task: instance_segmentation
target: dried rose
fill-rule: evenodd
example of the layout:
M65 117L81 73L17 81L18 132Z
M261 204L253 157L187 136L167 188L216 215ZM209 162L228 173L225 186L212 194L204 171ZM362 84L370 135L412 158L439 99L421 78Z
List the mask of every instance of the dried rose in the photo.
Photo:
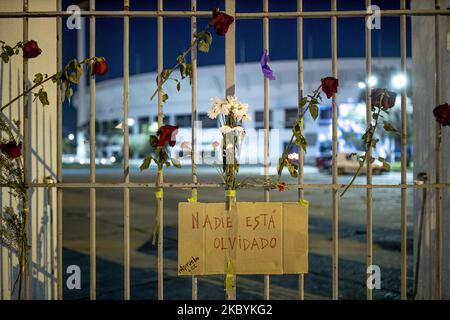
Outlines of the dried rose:
M380 106L385 110L387 110L393 107L394 107L397 93L389 91L385 89L377 88L372 91L372 106ZM382 96L381 105L380 104L380 100Z
M102 58L104 57L96 59L92 66L91 75L104 75L109 71L109 67L107 62L105 58Z
M6 154L9 158L13 159L17 158L21 156L22 144L21 142L17 144L15 141L11 141L9 142L0 144L0 149L2 153Z
M433 113L436 118L436 121L442 125L445 126L450 126L450 105L447 103L445 103L434 108Z
M279 193L280 192L284 192L286 185L286 183L284 182L282 182L277 185Z
M23 45L22 49L23 53L23 57L26 58L31 59L29 58L34 58L40 55L42 51L35 40L29 40Z
M176 144L176 140L175 139L178 132L178 130L179 126L165 125L161 127L160 127L157 132L158 138L159 136L158 146L163 146L167 143L172 147Z
M217 8L215 8L212 13L212 19L210 20L209 25L213 27L216 34L222 36L226 34L228 30L230 25L234 22L234 18L226 13L222 12Z
M333 95L334 94L338 92L338 87L339 83L338 79L337 79L333 77L326 77L322 79L321 78L322 87L322 91L326 94L327 98L331 98Z

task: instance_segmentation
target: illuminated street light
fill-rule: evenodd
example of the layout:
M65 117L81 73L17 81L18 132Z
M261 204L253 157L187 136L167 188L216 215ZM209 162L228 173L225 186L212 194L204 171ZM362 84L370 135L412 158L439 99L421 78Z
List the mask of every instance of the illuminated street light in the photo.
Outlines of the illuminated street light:
M117 162L116 161L116 158L113 156L110 157L110 162L113 163Z
M370 87L373 87L377 85L378 81L378 79L374 76L373 75L368 78L368 83Z
M75 135L71 133L68 135L68 137L69 141L73 141L75 139Z
M401 89L405 87L407 82L407 77L402 74L396 74L392 79L392 86L397 89Z
M358 86L360 89L364 89L366 86L366 84L364 82L360 81L359 83L358 81Z

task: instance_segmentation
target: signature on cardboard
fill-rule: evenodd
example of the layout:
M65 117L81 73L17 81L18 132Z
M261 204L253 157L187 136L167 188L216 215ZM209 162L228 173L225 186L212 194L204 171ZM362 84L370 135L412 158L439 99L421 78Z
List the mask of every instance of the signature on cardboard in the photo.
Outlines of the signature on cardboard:
M191 259L186 263L179 266L179 273L185 273L185 272L189 273L196 269L198 266L197 262L199 261L199 257L197 257L191 256Z

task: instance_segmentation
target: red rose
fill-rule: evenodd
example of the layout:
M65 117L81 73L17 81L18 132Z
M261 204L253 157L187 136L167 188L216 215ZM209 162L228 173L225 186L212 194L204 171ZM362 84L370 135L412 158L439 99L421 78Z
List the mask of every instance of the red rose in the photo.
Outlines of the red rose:
M37 42L33 40L29 40L23 45L22 49L23 53L23 57L26 58L31 59L29 58L34 58L40 55L42 51L38 46Z
M234 18L232 16L225 14L227 13L222 12L217 8L215 8L212 13L212 18L209 23L209 25L213 27L216 34L222 36L226 34L230 25L234 22Z
M102 75L106 74L109 70L108 64L105 58L99 58L93 63L92 68L91 75Z
M450 105L447 103L445 103L434 108L433 113L436 118L436 121L442 125L445 126L450 126Z
M331 98L333 95L334 94L338 92L338 87L339 83L338 79L337 79L333 77L326 77L322 79L321 78L322 86L322 91L326 94L327 98Z
M278 188L279 192L283 192L285 189L286 184L287 183L283 182L279 184L278 183Z
M372 106L380 106L380 100L382 95L383 97L381 103L381 107L385 110L387 110L393 107L394 107L396 99L396 93L383 89L377 88L372 91Z
M158 145L159 146L164 147L166 142L167 143L172 147L176 144L176 140L175 138L178 132L178 130L179 126L164 125L158 129L157 134L159 138Z
M22 143L21 142L18 144L14 141L10 141L12 142L5 143L0 144L0 148L1 152L7 155L8 155L9 158L13 159L17 158L21 156Z

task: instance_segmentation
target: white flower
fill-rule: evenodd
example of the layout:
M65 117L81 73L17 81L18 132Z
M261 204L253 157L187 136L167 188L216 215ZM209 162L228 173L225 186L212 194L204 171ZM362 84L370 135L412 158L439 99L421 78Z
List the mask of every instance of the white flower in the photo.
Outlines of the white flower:
M299 160L299 154L294 152L295 153L292 153L288 155L288 159L293 160Z
M238 135L242 134L244 132L244 128L240 126L235 126L237 127L232 128L233 132L237 134Z
M225 100L220 98L215 98L210 100L210 107L208 111L208 117L212 119L216 119L219 114L228 115L230 111L231 108L229 103Z
M222 134L227 134L233 131L233 129L227 125L222 125L224 126L220 127L220 129L219 129Z

